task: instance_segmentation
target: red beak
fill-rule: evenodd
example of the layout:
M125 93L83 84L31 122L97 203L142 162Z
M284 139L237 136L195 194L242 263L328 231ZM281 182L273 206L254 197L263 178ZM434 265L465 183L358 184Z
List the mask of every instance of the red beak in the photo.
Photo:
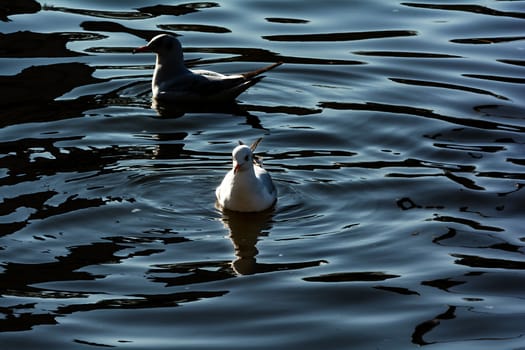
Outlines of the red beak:
M146 45L144 46L143 46L133 49L133 54L138 53L147 52L151 52L150 48Z
M234 166L234 174L235 174L239 171L240 167L240 166L237 162Z

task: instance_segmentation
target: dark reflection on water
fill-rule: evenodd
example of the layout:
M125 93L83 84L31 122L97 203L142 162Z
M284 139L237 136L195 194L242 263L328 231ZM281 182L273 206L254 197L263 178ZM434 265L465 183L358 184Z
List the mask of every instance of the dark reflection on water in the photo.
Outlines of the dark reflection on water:
M195 49L189 48L184 51L188 52L209 53L221 54L236 55L234 58L226 59L219 59L211 61L209 60L206 62L211 63L234 61L243 61L252 62L254 61L275 63L277 60L285 63L302 64L313 64L346 65L353 65L364 64L362 62L355 60L328 59L288 56L276 53L268 50L253 48L222 47L218 48L212 47L210 48L201 48Z
M1 34L0 39L0 45L5 48L1 53L1 57L22 57L26 58L31 57L69 57L82 56L82 53L74 52L66 48L66 44L70 41L77 39L92 40L98 38L94 35L80 33L76 34L65 34L53 33L49 34L33 33L25 31L6 34ZM98 36L99 39L104 37Z
M484 90L471 87L451 84L445 83L426 81L407 79L392 78L392 81L402 84L405 84L419 86L427 86L441 88L451 90L457 90L475 93L478 94L483 94L495 97L504 100L509 100L504 96L497 95L489 91Z
M44 6L44 10L49 11L55 11L83 15L87 17L92 17L129 20L135 20L146 19L166 15L180 16L200 11L202 9L215 7L219 4L212 2L198 2L179 5L159 5L136 8L135 11L104 11L93 9L82 9L49 5Z
M400 37L417 35L417 33L413 31L368 31L366 32L334 33L323 34L279 35L265 36L262 38L272 41L297 41L301 42L320 41L343 41L366 40L384 38Z
M144 39L148 41L157 35L162 34L166 34L166 31L148 30L139 30L132 28L130 28L118 23L107 21L85 21L80 24L82 28L87 31L111 32L122 33L127 33ZM119 52L117 47L112 47L112 52ZM92 48L87 52L92 52L96 53L97 51ZM111 52L109 49L103 52ZM126 50L125 52L130 52Z
M380 104L371 102L363 103L320 102L319 107L343 110L354 110L375 111L398 114L406 114L414 116L440 120L459 125L485 129L497 129L521 132L525 131L524 127L520 125L502 124L484 120L441 115L429 109L411 107L409 106L398 105Z
M108 243L101 243L87 246L72 248L68 256L59 258L56 262L41 264L24 264L8 263L3 265L4 270L0 278L1 285L4 286L2 293L12 296L21 297L25 296L32 299L40 298L44 299L49 298L67 299L76 298L87 298L86 294L80 293L43 290L39 288L31 287L31 285L47 281L69 281L92 280L98 277L87 273L74 271L88 264L115 263L114 253L124 247ZM56 324L56 313L41 314L36 308L37 303L29 303L10 306L1 310L6 317L2 320L0 326L3 331L16 331L29 330L38 325L49 324ZM91 260L87 261L89 256Z
M341 282L364 281L381 281L393 278L401 277L397 275L391 275L380 272L350 272L348 273L334 273L326 275L311 277L304 278L305 281L314 282Z
M413 334L412 335L412 343L422 346L427 345L434 343L435 342L428 342L424 340L423 336L431 331L440 324L441 321L446 320L452 319L456 318L455 314L456 308L455 306L451 306L443 313L438 315L434 318L421 323L416 326Z
M492 8L479 5L469 4L461 5L463 4L433 4L411 3L403 3L403 5L408 6L421 8L441 10L454 11L460 11L469 12L477 14L481 14L493 16L498 16L520 18L525 19L525 13L520 12L506 11L500 11Z
M31 13L35 13L41 11L41 5L37 2L33 0L22 0L14 2L7 0L2 0L0 3L0 20L6 22L11 21L10 16L18 14Z
M267 130L262 124L261 120L252 112L263 112L267 113L295 115L299 116L304 115L317 114L321 110L300 107L278 106L270 106L239 104L235 102L222 104L209 103L205 105L195 104L172 104L153 100L151 107L156 111L159 117L167 119L180 118L187 114L197 113L220 114L229 114L233 116L245 118L246 124L258 129Z
M353 54L369 56L390 57L413 58L462 58L459 56L447 54L423 52L391 51L358 51Z
M178 16L196 12L202 9L211 8L219 6L219 4L214 2L195 2L181 5L159 5L143 7L136 9L139 11L144 13L148 13L156 16L167 15L171 15Z
M293 262L266 264L268 263L258 263L256 259L258 252L256 245L259 237L268 235L267 231L271 231L271 220L273 216L273 212L268 212L249 214L243 214L232 212L224 212L222 219L224 224L230 232L229 236L234 246L236 258L231 265L235 273L242 275L289 270L318 266L327 261L314 261L294 263Z
M191 2L178 4L151 2L39 2L0 1L1 118L0 123L0 341L3 349L82 348L208 349L405 348L517 349L523 347L525 323L523 297L525 238L523 228L525 172L523 76L523 1L494 1L456 4L370 1L340 2ZM179 35L189 66L229 73L248 71L269 62L283 61L283 65L229 105L161 105L151 100L150 81L155 57L130 55L133 49L161 32ZM214 189L231 166L231 151L238 139L265 138L264 163L280 191L276 209L258 214L219 212L214 206Z
M6 112L0 122L1 127L23 123L53 121L67 118L78 117L93 102L90 96L80 97L76 100L56 101L55 99L77 87L87 84L99 83L104 81L91 76L96 69L81 63L59 63L51 65L33 66L26 69L14 76L0 76L0 85L10 87L3 92L5 97L0 104Z
M204 104L172 104L159 101L153 99L152 108L156 110L159 116L163 118L179 118L187 114L196 113L227 114L246 118L246 123L255 128L264 129L259 118L256 116L250 113L248 109L242 107L235 102L227 103L221 103L217 104L213 103Z
M451 42L462 44L493 44L509 42L524 40L525 40L525 36L519 36L515 37L492 37L478 38L456 39L452 39Z

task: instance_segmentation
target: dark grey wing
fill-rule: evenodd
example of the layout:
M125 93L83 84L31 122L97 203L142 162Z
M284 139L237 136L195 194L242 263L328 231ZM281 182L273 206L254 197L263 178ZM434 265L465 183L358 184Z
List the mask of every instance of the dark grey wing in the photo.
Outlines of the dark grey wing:
M267 173L266 173L261 176L261 180L264 184L265 188L267 188L270 194L276 194L277 191L275 186L269 174Z
M257 169L256 174L257 172L257 176L265 188L270 194L275 195L277 191L275 186L269 173L267 173L264 169L260 168L261 169Z

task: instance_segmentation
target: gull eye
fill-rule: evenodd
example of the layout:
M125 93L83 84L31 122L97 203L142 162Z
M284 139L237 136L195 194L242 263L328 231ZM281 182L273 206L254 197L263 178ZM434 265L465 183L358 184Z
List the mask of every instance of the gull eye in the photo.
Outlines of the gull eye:
M245 161L249 161L249 155L246 155L244 159Z

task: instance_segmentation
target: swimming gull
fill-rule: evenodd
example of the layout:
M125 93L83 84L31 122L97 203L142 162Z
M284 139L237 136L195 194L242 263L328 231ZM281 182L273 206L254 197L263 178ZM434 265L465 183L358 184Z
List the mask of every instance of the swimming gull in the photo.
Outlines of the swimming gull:
M247 73L228 75L206 70L189 70L184 63L182 46L177 38L168 34L160 34L151 39L147 45L134 49L132 53L147 52L152 52L156 54L156 63L152 81L152 92L155 99L171 102L182 102L191 103L204 101L217 102L232 101L240 94L263 78L259 75L278 66L283 62L278 62L262 68Z
M240 212L259 212L270 208L277 202L277 192L270 175L262 167L262 162L252 154L253 152L262 139L260 138L249 147L241 142L232 152L233 166L231 170L227 173L221 183L216 190L216 196L218 205L222 208L229 210Z

